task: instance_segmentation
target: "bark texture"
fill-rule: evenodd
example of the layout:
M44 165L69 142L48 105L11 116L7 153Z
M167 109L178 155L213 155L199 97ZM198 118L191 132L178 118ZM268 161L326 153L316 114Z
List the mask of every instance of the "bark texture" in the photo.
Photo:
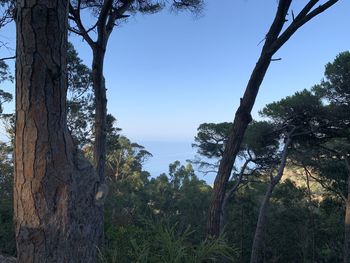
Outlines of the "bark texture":
M42 262L96 262L96 247L101 237L102 229L102 208L95 204L95 195L99 185L99 179L90 163L78 152L68 131L66 120L66 100L67 78L66 65L68 0L20 0L17 7L17 45L16 68L16 122L14 204L17 250L17 261L21 263Z

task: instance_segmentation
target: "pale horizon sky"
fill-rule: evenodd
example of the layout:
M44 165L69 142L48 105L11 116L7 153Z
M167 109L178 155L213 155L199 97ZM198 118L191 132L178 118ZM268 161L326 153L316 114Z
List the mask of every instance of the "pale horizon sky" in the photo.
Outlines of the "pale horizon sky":
M277 6L277 0L264 1L252 0L224 0L220 1L208 0L200 18L186 12L175 14L165 10L157 14L132 17L112 33L107 50L104 73L108 90L108 111L118 119L118 127L123 129L122 133L134 141L144 144L156 156L146 165L167 171L165 164L176 160L171 157L177 157L181 160L187 159L194 153L191 147L198 125L204 122L213 122L232 121L241 96L261 50L264 37L273 19ZM252 115L257 118L257 112L265 105L320 82L323 77L325 64L333 60L337 54L350 49L350 1L340 0L337 4L305 25L281 49L274 57L283 59L271 64L260 90ZM87 65L91 66L91 51L86 43L77 37L70 37L80 56ZM0 34L14 44L14 31L11 27ZM154 142L163 142L169 158L164 158L165 154L158 149ZM296 0L292 8L296 14L305 1ZM170 141L182 146L171 153Z

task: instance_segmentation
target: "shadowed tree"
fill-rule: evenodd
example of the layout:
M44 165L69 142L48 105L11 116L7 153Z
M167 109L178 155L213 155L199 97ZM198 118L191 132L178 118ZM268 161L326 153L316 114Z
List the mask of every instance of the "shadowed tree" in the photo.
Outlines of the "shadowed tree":
M2 28L13 21L15 14L15 10L16 0L0 0L0 28ZM2 40L0 40L0 48L5 48L9 49L8 45L9 44ZM3 61L9 59L14 59L14 57L12 55L11 57L1 58L0 60ZM1 35L1 39L4 39L3 35L2 37Z
M321 154L329 157L330 160L335 159L343 163L343 167L347 175L347 192L343 197L345 204L345 228L344 251L344 262L346 263L350 262L350 127L349 129L350 121L350 52L346 51L339 54L332 63L328 63L325 68L325 79L320 84L315 86L313 89L318 96L327 102L328 115L327 118L329 122L327 133L329 140L325 143L321 144Z
M80 149L93 141L93 123L95 110L94 107L94 98L92 88L92 79L91 70L82 62L72 44L68 42L67 59L68 87L67 102L67 119L68 127L71 132L74 139Z
M9 81L13 82L13 77L10 72L9 69L8 65L3 61L0 60L0 82ZM10 102L13 98L12 94L3 90L4 89L0 89L0 114L4 113L3 112L3 104L7 102Z
M13 221L12 222L13 214L13 191L12 187L13 183L13 158L12 160L13 146L12 144L13 140L13 134L8 134L9 138L11 139L11 143L7 143L0 141L0 220L1 224L0 231L0 253L11 254L15 254L15 243ZM6 128L8 114L3 114L3 104L12 100L12 94L11 94L0 89L0 116L1 120L4 124L7 133L7 126ZM0 61L0 82L13 79L12 75L8 73L8 68L5 62ZM13 127L11 125L11 132L13 131Z
M266 35L264 44L260 56L250 77L243 96L240 101L240 105L236 112L232 127L226 143L223 156L221 160L216 178L214 184L213 194L208 217L207 228L208 236L217 237L220 231L220 215L228 181L238 152L239 152L245 131L248 125L252 121L251 112L261 84L275 53L280 49L299 28L316 16L320 14L335 4L339 0L330 0L318 5L320 0L309 0L296 16L290 8L292 0L279 0L277 10L273 21L269 30Z
M246 184L250 181L250 177L258 173L263 173L269 170L271 166L276 164L278 155L277 152L279 144L278 141L278 135L272 123L265 121L254 121L249 124L242 143L241 148L238 154L239 159L232 173L229 181L230 185L227 190L222 205L222 212L220 222L220 228L222 229L224 225L224 221L226 217L226 207L229 201L242 183ZM227 122L222 123L205 123L200 125L195 139L195 143L191 145L196 148L199 155L193 163L199 166L205 172L212 172L217 171L218 167L217 161L223 154L225 140L229 133L231 125ZM207 158L204 161L201 157ZM214 164L210 161L214 159Z
M289 152L293 148L297 148L302 141L311 139L309 138L324 137L320 130L324 124L323 117L324 108L319 98L305 89L304 91L295 93L293 96L289 96L279 101L267 105L261 112L262 115L269 118L278 131L281 143L280 148L281 150L278 164L272 165L269 172L270 180L264 197L261 204L253 243L250 262L253 263L259 262L259 258L261 258L260 251L265 233L264 229L266 224L266 216L270 200L273 192L277 184L281 181Z
M102 182L105 176L106 148L106 130L107 102L105 82L103 72L103 68L108 41L111 34L121 20L126 20L131 14L140 13L147 13L151 14L160 11L166 5L167 1L158 0L105 0L101 1L97 0L71 0L69 6L69 17L72 22L70 30L79 35L87 42L91 49L93 54L92 63L92 77L95 100L95 119L94 130L95 134L94 147L94 166ZM189 10L195 12L200 10L202 6L202 0L181 0L177 1L169 1L172 3L171 7L177 10ZM89 22L85 23L82 18L85 10L92 13L96 19L93 23Z

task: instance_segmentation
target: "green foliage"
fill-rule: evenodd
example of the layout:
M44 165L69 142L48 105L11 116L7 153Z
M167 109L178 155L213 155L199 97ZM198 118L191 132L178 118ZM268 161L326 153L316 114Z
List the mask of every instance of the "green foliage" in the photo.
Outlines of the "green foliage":
M143 216L152 216L158 218L167 218L172 222L177 223L179 228L185 229L190 225L198 233L193 241L197 241L204 238L205 234L205 224L207 209L210 200L211 188L203 180L199 180L190 164L182 165L177 161L169 166L169 175L163 174L155 178L149 178L149 174L144 171L135 169L132 173L126 174L118 179L110 181L110 193L105 205L107 222L106 228L116 226L125 226L130 224L134 224L138 217Z
M328 159L324 159L322 163L317 166L318 177L321 182L325 185L326 185L328 189L327 190L331 189L344 196L347 196L347 190L348 192L347 186L348 176L344 162L345 161L339 160L334 160L330 159L326 158Z
M318 118L322 118L321 124L317 130L318 134L318 138L310 141L304 140L301 145L304 149L297 152L294 158L297 162L313 167L313 171L317 173L317 179L326 189L330 193L337 196L347 196L347 188L346 184L349 171L346 171L345 159L349 158L350 142L350 130L349 126L350 118L350 93L349 89L350 85L350 79L349 75L350 65L350 52L341 52L333 62L326 65L325 74L325 79L319 85L315 85L312 90L315 96L325 104L318 114Z
M13 220L13 205L12 198L11 198L0 196L0 226L1 224L0 231L0 254L16 255L14 254L16 253L15 234ZM13 183L9 182L7 184L11 185ZM0 183L3 185L4 183L5 182Z
M220 158L223 154L225 143L229 134L232 124L227 122L221 123L204 123L199 126L197 135L195 137L195 143L191 145L197 149L197 153L206 158ZM263 121L252 121L249 125L245 134L241 151L243 152L248 150L258 156L266 154L266 150L272 149L277 147L278 141L275 134L273 126L269 122Z
M78 146L81 148L92 141L92 125L94 117L94 97L92 91L92 81L91 70L82 62L72 44L68 42L67 57L68 87L67 96L67 124Z
M14 0L0 0L0 10L1 14L0 19L0 28L2 28L8 24L13 21L15 15L15 11L16 1Z
M189 227L182 230L176 225L167 220L162 220L158 221L154 220L141 220L138 227L124 227L116 228L113 233L108 232L109 235L114 234L115 246L112 245L101 254L101 262L162 262L166 263L189 262L219 262L220 259L224 258L229 262L233 262L236 252L231 246L227 245L224 237L222 236L215 240L205 240L196 244L191 243L191 236L197 234Z
M13 207L12 196L13 168L11 155L12 153L12 147L10 147L4 143L0 143L0 254L3 253L5 254L14 255L16 251L15 238L14 228L13 221Z
M191 165L189 163L185 166L181 165L178 161L170 165L169 166L169 175L167 176L163 174L156 178L150 180L150 188L152 195L150 203L150 207L155 214L161 216L170 218L174 222L178 222L180 228L186 228L189 224L198 234L198 239L204 238L207 208L209 204L211 192L211 188L203 180L199 180L195 174ZM198 211L195 213L192 211Z
M12 153L13 149L11 144L0 142L0 253L14 255L16 251L14 227L13 222L13 203L12 199L13 193L12 189L13 175ZM2 114L3 110L3 104L12 100L12 94L11 94L0 89L0 115L2 122L6 122L7 118L12 119L13 114ZM12 82L13 78L6 63L4 61L0 61L0 82L8 80ZM12 127L5 127L5 130L9 132L13 132ZM4 21L0 21L0 26L1 26ZM12 138L13 133L8 136Z
M317 85L313 88L317 95L323 98L325 98L330 102L338 105L349 106L350 98L350 52L346 51L339 54L332 63L328 63L325 68L325 80L322 81L320 85Z
M328 146L332 149L338 152L348 152L350 148L350 130L349 126L350 118L350 78L349 74L350 70L350 52L347 51L339 54L333 62L326 65L325 75L326 79L319 84L313 87L315 94L327 102L327 111L328 115L326 117L329 123L327 132L331 141Z
M282 99L280 101L271 103L265 106L263 110L259 113L264 117L268 117L280 128L286 126L292 126L297 128L296 132L300 132L311 131L319 126L322 119L322 113L324 112L324 108L322 103L320 99L311 92L307 90L300 91L302 92L297 92L293 95Z
M270 207L267 217L268 223L264 230L266 234L260 258L266 262L341 262L344 225L342 221L343 217L344 209L339 201L329 198L325 198L321 200L314 199L310 204L307 189L298 186L290 180L286 180L279 185L277 185L271 200ZM234 200L229 205L227 224L225 228L229 242L239 249L239 258L238 262L249 262L252 240L256 225L261 200L266 190L264 184L258 184L250 183L245 187L240 189L237 193Z
M254 169L257 168L263 169L273 164L276 160L276 155L279 145L279 138L274 127L270 122L264 121L253 121L249 124L243 139L240 152L238 154L241 159L249 160L254 163ZM195 138L195 143L191 146L196 148L199 156L191 162L198 166L201 168L212 170L217 170L217 163L215 163L223 154L226 140L227 140L232 124L225 122L223 123L204 123L199 126L197 134ZM214 159L214 164L209 162Z
M315 218L318 220L314 223L317 227L315 231L316 235L315 240L316 238L316 253L318 253L318 262L343 262L342 254L343 256L344 230L344 207L341 202L332 198L326 198L320 203L319 210L319 216Z
M0 61L0 82L9 81L13 82L13 77L9 70L9 68L7 64L3 61ZM4 90L0 89L0 114L4 113L3 112L3 105L4 103L12 101L13 97L11 93L5 92ZM0 28L1 26L1 20L0 22Z
M169 165L169 172L153 178L142 166L151 155L144 147L120 135L120 129L115 126L116 120L112 115L107 115L107 154L106 173L110 191L105 207L105 227L106 247L101 249L101 262L248 262L261 200L266 190L266 177L263 173L278 163L279 153L284 136L293 127L298 127L289 159L293 163L310 169L313 179L319 181L324 189L310 196L309 190L287 179L275 188L271 201L261 259L267 262L342 262L344 234L344 198L347 194L347 172L344 159L349 157L349 67L350 53L345 51L326 67L325 80L310 91L305 90L268 105L261 111L266 121L253 121L248 127L239 155L243 159L253 158L254 162L247 170L259 168L257 181L245 181L227 207L225 234L214 241L206 239L206 222L212 187L198 178L191 164L182 165L178 160ZM69 126L78 144L88 156L92 156L94 106L91 88L91 71L80 60L74 48L70 44L68 63L69 91L68 114ZM12 146L0 142L0 253L15 255L14 229L12 219ZM194 145L205 161L221 158L231 123L205 123L199 126ZM12 99L12 95L0 90L0 105ZM2 119L7 118L11 128L15 119L2 114ZM0 64L0 80L7 78L6 66L2 74Z
M152 14L161 11L169 2L169 1L159 0L149 0L145 1L141 0L133 1L126 11L129 13L137 13L137 12L145 14ZM170 1L172 9L175 10L189 10L192 12L199 12L203 7L203 0L180 0L178 1ZM81 8L90 8L93 14L96 16L100 14L103 2L99 1L87 0L83 0L85 1L81 1ZM119 9L124 2L121 0L113 0L113 9ZM72 6L77 7L79 1L71 0ZM118 19L126 18L127 17L122 17Z
M266 154L266 151L270 152L275 150L278 145L278 138L276 138L276 133L272 124L266 121L252 121L249 125L246 132L244 136L243 145L243 149L252 151L256 156L261 156Z
M239 154L242 157L247 160L251 160L254 164L254 169L261 171L268 169L275 165L279 162L279 158L278 153L280 145L279 136L279 131L276 131L276 127L270 122L266 121L253 121L249 124L244 136L241 148L242 148Z
M106 165L107 170L106 172L108 177L114 178L118 180L125 178L131 179L137 177L142 170L142 165L146 160L152 156L152 154L145 150L144 147L136 143L131 143L129 139L124 136L114 135L109 133L107 140L109 142L107 148L107 158Z
M197 148L197 152L201 155L208 158L218 158L223 155L224 147L225 139L226 141L230 129L233 124L226 122L223 123L217 123L219 124L211 123L205 123L201 124L198 128L198 132L194 139L195 143L191 146Z

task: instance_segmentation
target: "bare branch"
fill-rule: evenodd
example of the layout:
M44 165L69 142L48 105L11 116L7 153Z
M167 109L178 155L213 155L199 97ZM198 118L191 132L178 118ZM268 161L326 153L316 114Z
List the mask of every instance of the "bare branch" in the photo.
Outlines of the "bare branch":
M97 29L98 37L97 41L98 45L105 45L106 43L106 23L109 15L112 11L113 5L113 0L104 0L100 13L98 17L97 24Z
M266 36L266 40L264 45L263 50L268 51L269 51L269 48L274 41L276 40L282 29L284 24L286 21L285 19L288 11L291 4L292 0L280 0L279 3L275 18Z
M347 200L343 193L340 191L339 191L333 187L330 186L326 183L318 178L312 175L312 173L306 168L307 172L308 171L310 178L314 179L317 183L318 183L325 189L336 194L338 196L345 202Z
M277 39L272 45L270 49L270 53L275 53L297 30L302 26L313 18L326 10L332 6L340 0L330 0L325 3L324 4L319 6L310 12L309 12L312 8L318 1L319 0L310 0L308 3L297 16L295 19L288 27Z
M85 31L88 33L94 30L97 26L97 22L96 21L95 25L94 25L87 30Z
M8 57L0 58L0 61L2 61L14 59L17 57L15 56L10 56L12 57Z
M124 14L131 6L134 1L135 0L126 0L121 7L118 8L113 10L113 12L111 12L108 18L107 24L106 27L107 36L109 36L113 30L116 20L128 17L129 16Z
M316 4L316 3L320 1L318 0L310 0L299 13L293 20L293 21L298 20L299 20L305 17Z
M80 9L75 10L71 3L69 3L69 13L71 14L70 18L74 21L78 28L78 30L70 28L70 31L79 35L81 35L90 46L92 49L95 45L95 43L92 39L83 25L80 16L79 10ZM79 8L79 6L77 7Z

